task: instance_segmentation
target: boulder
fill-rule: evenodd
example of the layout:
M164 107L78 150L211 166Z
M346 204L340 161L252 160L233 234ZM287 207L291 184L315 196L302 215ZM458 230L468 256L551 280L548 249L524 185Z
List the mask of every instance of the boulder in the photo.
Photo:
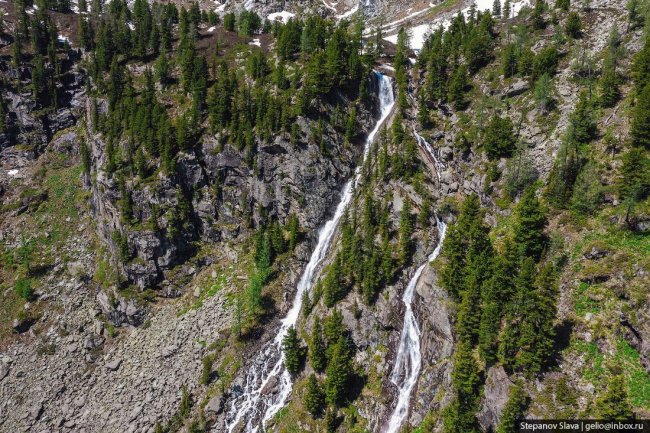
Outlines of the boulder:
M120 360L122 359L118 359L114 360L105 364L105 367L110 371L116 371L120 366L122 361Z
M530 83L526 80L521 79L516 81L504 89L502 96L504 98L511 98L522 94L530 89Z
M223 394L221 395L215 396L210 399L206 405L204 409L206 416L217 415L223 412L225 404L225 398Z
M502 366L492 367L488 370L484 392L484 396L481 403L481 407L477 415L477 419L485 431L492 431L498 424L501 413L509 397L510 388L513 384L508 377Z

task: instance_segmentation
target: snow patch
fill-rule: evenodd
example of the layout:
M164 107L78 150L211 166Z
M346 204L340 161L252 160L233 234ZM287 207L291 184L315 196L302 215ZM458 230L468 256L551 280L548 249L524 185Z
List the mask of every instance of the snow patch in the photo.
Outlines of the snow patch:
M20 170L14 169L8 171L8 175L12 177L18 177L19 171Z
M261 47L261 42L259 38L256 38L249 42L249 45L253 45L256 46Z
M267 17L272 22L277 20L286 23L293 17L296 15L292 13L287 11L280 11L282 12L277 12L269 14Z
M446 29L450 24L453 17L447 16L437 18L430 23L418 25L409 29L410 37L410 48L417 50L421 50L429 34L441 26ZM490 11L492 8L493 0L478 0L474 2L476 11ZM529 6L531 0L522 0L512 4L512 10L513 16L516 16L521 9L525 6ZM402 22L422 13L428 9L417 12L387 25L383 28L391 28ZM384 39L394 44L397 44L397 33L384 37ZM467 17L472 5L461 10L461 13ZM398 31L396 28L391 31Z
M207 32L211 32L210 33L215 31L216 28L217 27L213 26L209 28L208 27Z
M70 45L71 45L71 41L70 40L67 36L63 35L59 35L58 38L58 40L62 43L66 43Z
M214 11L218 13L220 12L224 12L226 7L226 3L219 5Z

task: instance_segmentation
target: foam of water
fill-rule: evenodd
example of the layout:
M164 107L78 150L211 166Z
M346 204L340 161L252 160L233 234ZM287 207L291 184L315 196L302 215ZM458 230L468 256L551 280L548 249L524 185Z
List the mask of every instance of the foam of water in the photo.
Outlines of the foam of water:
M441 163L436 153L430 144L420 135L414 129L413 131L416 139L418 143L427 153L431 158L436 168L436 173L439 183L441 179L441 172L444 168L444 164Z
M282 321L275 338L266 344L249 367L241 395L233 398L227 415L227 431L231 433L242 421L246 422L244 431L253 433L257 432L261 424L263 428L285 404L292 390L292 383L290 375L285 367L282 352L282 342L290 327L295 326L302 306L303 293L311 289L332 242L337 226L352 198L354 189L361 177L363 162L356 168L354 176L344 187L333 217L320 230L318 242L314 250L298 284L292 307ZM379 98L381 115L374 128L368 135L364 148L363 161L365 161L375 137L384 122L391 112L394 104L394 98L391 78L376 72L379 80ZM277 381L277 391L266 394L267 390L273 391L275 381Z

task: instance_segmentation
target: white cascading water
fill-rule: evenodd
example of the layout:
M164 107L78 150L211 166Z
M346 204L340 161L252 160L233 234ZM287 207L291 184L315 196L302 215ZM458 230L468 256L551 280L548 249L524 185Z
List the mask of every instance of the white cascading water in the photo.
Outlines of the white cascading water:
M421 367L420 330L413 309L413 302L416 286L424 268L436 259L440 254L446 232L446 225L441 219L437 219L437 224L439 235L438 243L426 262L419 267L409 282L402 298L405 308L403 326L394 366L390 378L392 383L399 387L399 391L397 403L392 413L384 433L394 433L398 432L408 414L409 410L411 393L418 380ZM442 166L429 143L414 130L414 134L419 144L432 158L436 167L436 172L439 180Z
M431 157L436 168L436 173L439 183L441 179L441 174L440 173L445 166L441 163L432 146L420 135L414 129L413 131L416 139L418 143L427 153Z
M282 321L275 338L267 343L248 367L242 394L232 400L226 419L228 432L231 433L245 419L245 432L257 432L260 425L264 426L285 404L292 390L292 383L290 375L284 366L282 351L282 342L289 328L296 325L302 305L303 294L311 289L334 236L338 224L352 198L354 188L360 180L363 165L376 135L395 105L391 78L376 72L379 82L379 98L381 115L374 128L369 134L364 147L362 163L356 168L354 176L343 188L341 199L332 217L320 231L317 245L314 250L298 284L292 307ZM278 380L277 391L264 395L271 381Z

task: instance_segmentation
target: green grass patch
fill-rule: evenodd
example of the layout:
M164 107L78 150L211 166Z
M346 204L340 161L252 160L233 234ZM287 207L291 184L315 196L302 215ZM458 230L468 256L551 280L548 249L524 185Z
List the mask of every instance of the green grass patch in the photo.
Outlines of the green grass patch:
M617 344L617 350L614 357L615 365L619 366L626 378L630 400L633 406L646 409L650 409L650 376L641 363L640 356L637 350L631 346L626 340L620 339Z
M569 349L584 357L585 364L582 371L582 375L585 380L595 385L601 384L606 373L604 364L605 360L605 355L601 352L596 344L592 342L589 343L578 339L573 339Z
M596 314L600 311L600 307L597 301L594 300L589 297L591 287L588 283L582 282L577 289L574 294L575 300L575 310L576 314L580 317L584 317L588 313Z

